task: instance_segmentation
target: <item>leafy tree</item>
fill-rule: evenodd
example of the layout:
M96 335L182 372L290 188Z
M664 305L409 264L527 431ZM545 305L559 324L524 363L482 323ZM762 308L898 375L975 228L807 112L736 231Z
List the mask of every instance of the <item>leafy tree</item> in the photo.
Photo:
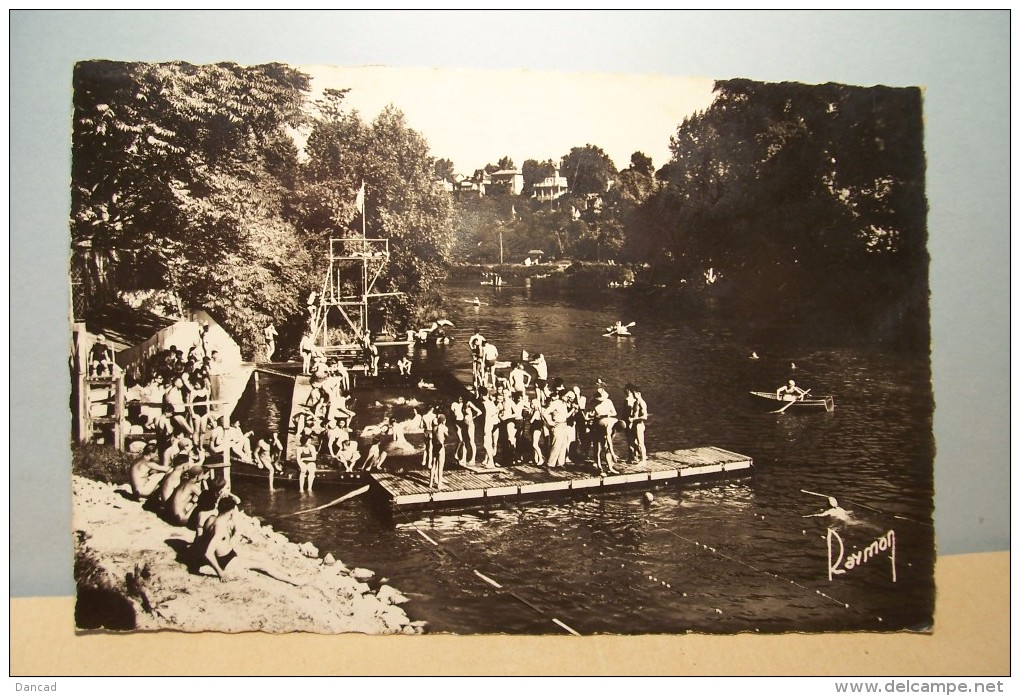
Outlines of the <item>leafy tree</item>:
M356 112L344 113L332 98L330 109L319 109L323 115L315 120L307 144L308 161L303 165L302 190L302 225L312 249L321 254L329 237L361 236L360 214L355 205L357 191L365 184L365 226L369 238L388 238L392 257L377 285L377 290L405 293L383 301L381 322L404 323L420 317L439 302L439 285L445 277L450 258L452 237L450 197L434 180L436 164L422 135L408 127L403 113L390 105L371 123L365 123Z
M532 159L528 159L523 163L521 171L523 179L523 184L521 196L525 198L530 198L534 193L534 186L548 177L552 177L555 171L555 166L551 160L547 160L542 162Z
M516 170L514 162L509 156L504 156L499 159L497 163L498 170Z
M636 151L631 155L630 164L630 170L639 173L650 176L654 173L654 167L651 158L642 152Z
M582 147L574 147L562 159L561 174L567 177L570 193L578 195L593 193L602 194L609 190L610 186L615 179L617 171L611 159L600 147L589 144Z
M454 164L450 159L436 159L434 170L436 177L442 180L453 183L455 180L455 173Z
M287 129L301 125L303 98L308 89L308 76L279 64L258 66L121 63L100 61L77 64L74 75L74 114L72 148L72 241L76 249L88 249L92 300L100 302L113 296L108 267L127 256L162 275L148 283L165 287L177 295L184 305L207 307L223 321L249 352L265 321L283 321L296 308L287 272L273 274L282 260L297 270L305 262L292 227L283 219L284 201L296 170L296 151ZM227 281L247 273L262 284L242 286Z
M644 240L646 249L684 264L694 273L708 266L723 267L753 297L805 297L843 312L862 312L878 298L900 297L909 306L921 308L926 287L924 171L920 90L913 89L859 88L836 85L763 84L742 80L718 82L712 107L685 120L671 139L672 159L659 173L662 184L643 206Z

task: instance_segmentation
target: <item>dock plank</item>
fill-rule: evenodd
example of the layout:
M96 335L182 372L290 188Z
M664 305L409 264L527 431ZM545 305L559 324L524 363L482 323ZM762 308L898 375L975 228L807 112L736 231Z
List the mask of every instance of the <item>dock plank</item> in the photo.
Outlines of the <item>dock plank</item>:
M591 464L577 465L552 470L530 464L492 469L482 469L476 466L466 468L456 465L444 472L444 489L429 489L427 472L418 470L399 473L373 471L372 476L383 495L396 507L448 504L483 503L488 499L503 500L510 498L565 493L575 490L610 490L672 480L688 482L731 473L749 472L754 466L751 457L712 446L651 453L647 461L636 464L621 464L619 473L602 476L594 471Z

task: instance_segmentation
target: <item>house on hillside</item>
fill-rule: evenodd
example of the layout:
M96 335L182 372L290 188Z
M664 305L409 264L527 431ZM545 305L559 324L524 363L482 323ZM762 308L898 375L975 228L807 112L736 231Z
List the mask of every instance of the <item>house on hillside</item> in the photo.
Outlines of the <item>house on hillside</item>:
M568 183L566 177L560 176L558 167L553 171L553 175L535 183L533 197L540 202L547 202L556 200L568 192Z
M489 192L494 193L498 191L510 195L519 195L523 189L524 181L522 173L514 170L499 170L487 175L490 177Z
M473 175L469 176L463 175L459 175L453 186L454 193L459 196L484 196L492 182L490 176L483 170L477 170Z

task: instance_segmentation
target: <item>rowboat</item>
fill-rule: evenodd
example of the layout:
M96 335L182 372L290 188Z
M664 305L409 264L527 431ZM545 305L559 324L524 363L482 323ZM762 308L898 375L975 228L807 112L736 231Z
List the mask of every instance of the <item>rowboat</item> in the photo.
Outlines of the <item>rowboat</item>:
M366 484L371 480L370 473L362 470L348 472L331 466L322 466L320 463L317 467L314 483L314 488L355 488ZM262 482L268 484L268 473L264 470L240 462L231 467L231 478L236 479L242 479ZM278 487L297 487L299 480L299 470L285 465L284 471L276 474L274 478L274 485Z
M603 336L630 337L632 335L629 329L635 325L635 322L631 322L625 325L619 322L618 322L612 326L606 327Z
M834 411L834 401L831 395L820 397L807 397L793 402L791 408L804 406L811 407L822 407L828 412ZM775 392L750 391L752 395L773 401L785 403L791 403L787 400L777 396Z

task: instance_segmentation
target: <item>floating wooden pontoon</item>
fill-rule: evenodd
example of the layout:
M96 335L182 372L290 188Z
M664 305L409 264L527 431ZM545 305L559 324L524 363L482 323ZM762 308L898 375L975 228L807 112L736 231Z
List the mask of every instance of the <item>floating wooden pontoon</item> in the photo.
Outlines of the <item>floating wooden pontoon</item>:
M462 507L531 497L564 495L574 491L603 492L664 482L696 482L722 476L750 474L753 464L751 457L710 446L650 454L646 462L638 464L623 464L617 468L619 473L600 476L589 467L585 470L571 467L552 469L528 465L491 469L449 467L444 473L444 489L438 490L428 488L428 472L419 471L399 473L375 472L371 474L375 487L392 508L407 509L426 507L457 506Z

